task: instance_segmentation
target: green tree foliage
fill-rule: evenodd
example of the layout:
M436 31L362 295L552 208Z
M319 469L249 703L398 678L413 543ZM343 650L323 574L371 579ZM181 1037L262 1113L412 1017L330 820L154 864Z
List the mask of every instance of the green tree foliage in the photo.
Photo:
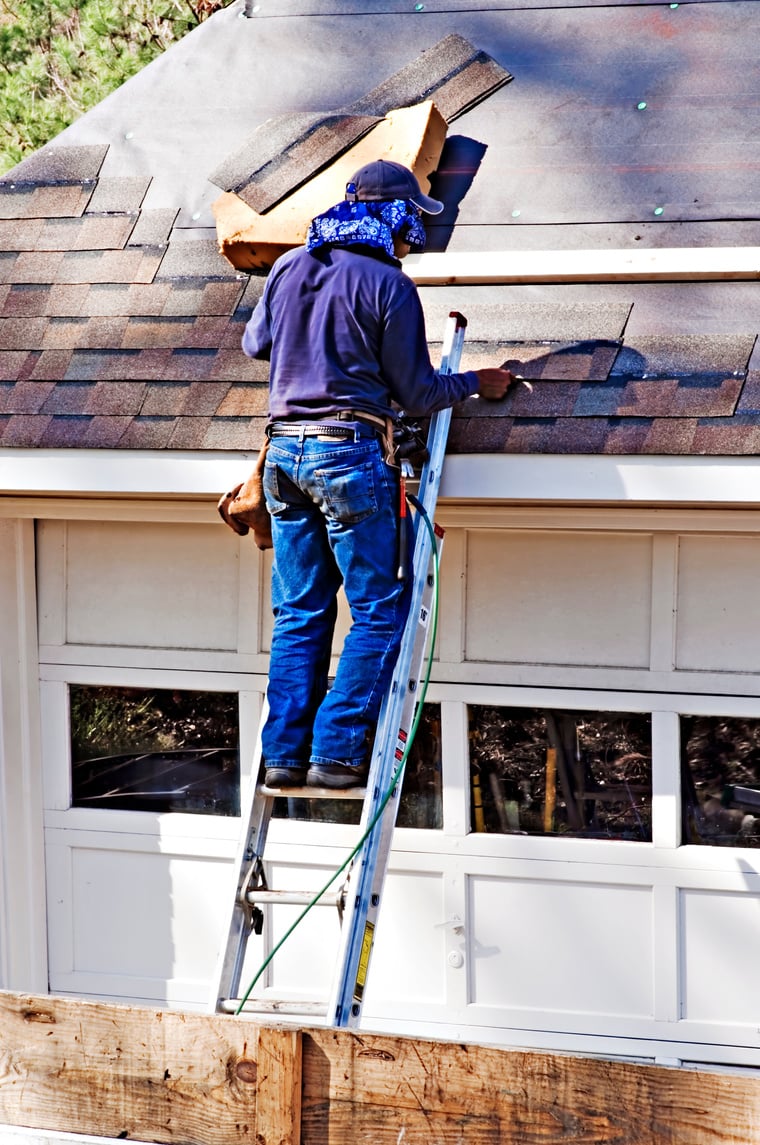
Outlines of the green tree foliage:
M31 152L37 150L187 32L230 0L0 0L0 171L7 171Z

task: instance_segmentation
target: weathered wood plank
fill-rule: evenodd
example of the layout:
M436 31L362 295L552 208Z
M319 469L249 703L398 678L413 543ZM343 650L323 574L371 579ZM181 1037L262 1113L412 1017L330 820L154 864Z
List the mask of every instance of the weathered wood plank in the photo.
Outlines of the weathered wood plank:
M255 1145L300 1145L301 1133L302 1037L298 1029L259 1028L255 1056L257 1068L256 1127Z
M256 1106L256 1025L212 1016L155 1011L80 1000L0 993L0 1123L52 1130L155 1141L170 1145L227 1145L254 1142Z
M459 1145L621 1145L760 1145L760 1079L747 1075L671 1069L554 1054L534 1053L323 1029L268 1028L241 1018L157 1011L79 1000L0 993L0 1124L181 1145Z
M464 1141L478 1145L557 1145L570 1141L586 1145L760 1145L760 1081L752 1077L672 1069L601 1060L325 1031L310 1031L304 1042L304 1086L302 1104L302 1145L349 1145L368 1139L375 1145L450 1145Z

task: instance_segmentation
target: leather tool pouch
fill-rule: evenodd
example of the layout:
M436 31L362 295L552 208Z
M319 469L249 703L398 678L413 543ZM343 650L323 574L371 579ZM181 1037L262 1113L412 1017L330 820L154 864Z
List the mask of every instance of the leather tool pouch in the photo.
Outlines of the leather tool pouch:
M271 522L263 490L263 476L265 461L269 443L267 438L260 452L255 467L247 480L222 496L217 504L219 514L228 526L239 535L245 535L253 529L254 540L258 548L263 550L272 548Z

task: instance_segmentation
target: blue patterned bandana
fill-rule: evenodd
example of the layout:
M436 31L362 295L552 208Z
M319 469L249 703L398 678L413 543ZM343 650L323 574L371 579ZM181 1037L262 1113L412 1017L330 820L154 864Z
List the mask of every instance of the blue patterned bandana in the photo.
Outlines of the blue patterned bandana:
M312 220L306 238L306 248L310 251L323 246L342 246L362 245L384 251L389 257L395 258L393 237L400 235L413 251L418 252L424 249L426 236L420 209L409 200L342 202Z

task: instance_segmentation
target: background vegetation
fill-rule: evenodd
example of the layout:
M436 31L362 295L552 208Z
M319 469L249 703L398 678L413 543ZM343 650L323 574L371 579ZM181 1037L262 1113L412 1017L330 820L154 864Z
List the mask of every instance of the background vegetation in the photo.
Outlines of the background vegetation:
M0 172L5 172L48 141L212 13L230 0L0 0Z

